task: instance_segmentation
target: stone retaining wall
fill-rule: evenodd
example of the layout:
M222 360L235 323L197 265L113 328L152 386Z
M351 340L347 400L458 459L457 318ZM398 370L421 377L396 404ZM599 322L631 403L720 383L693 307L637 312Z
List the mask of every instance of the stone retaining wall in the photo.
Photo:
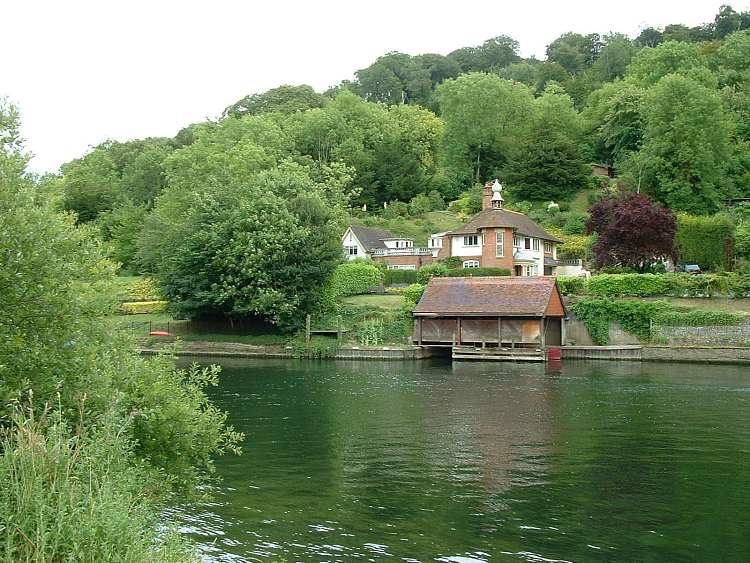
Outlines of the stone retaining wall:
M653 337L671 345L683 345L687 344L704 345L748 345L750 341L750 319L738 325L720 326L704 326L700 327L686 326L653 326Z
M648 346L642 348L642 360L649 361L688 362L730 364L750 364L750 347L707 347L687 346L683 347L673 346Z

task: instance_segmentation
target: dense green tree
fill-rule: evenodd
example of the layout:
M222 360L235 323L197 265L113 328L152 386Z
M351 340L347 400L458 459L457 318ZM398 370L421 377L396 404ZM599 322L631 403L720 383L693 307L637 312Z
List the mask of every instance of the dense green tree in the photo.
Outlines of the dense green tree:
M323 106L327 103L328 99L324 96L315 92L313 88L308 85L282 85L262 93L249 95L244 97L226 108L222 114L226 117L238 118L247 115L258 115L266 113L277 112L287 114Z
M542 96L534 100L534 118L527 135L521 138L503 175L516 198L527 200L550 200L565 199L578 190L586 186L590 171L581 154L578 146L583 124L580 116L574 107L572 99L558 87L549 86Z
M655 47L663 42L663 36L661 31L652 27L645 27L634 41L642 47Z
M562 35L549 44L546 51L548 61L558 63L570 73L575 74L594 64L598 57L602 46L601 37L595 33L584 36L577 33L569 32Z
M536 86L539 76L539 68L540 64L538 61L531 59L512 64L500 70L500 76L505 79L516 82L520 82L532 88Z
M608 82L620 77L624 76L628 66L638 50L637 46L626 35L619 33L611 33L603 37L603 46L596 61L593 66L596 73L601 81Z
M493 172L505 164L515 139L526 131L530 121L533 105L533 96L526 86L501 79L497 76L478 73L470 73L448 81L439 87L437 93L442 117L445 123L445 144L450 174L467 187L483 178L491 176Z
M627 155L639 149L643 133L643 126L641 114L641 108L644 90L630 82L617 81L608 83L592 94L583 113L590 131L596 159L612 165L622 162Z
M356 171L356 180L361 189L360 195L354 200L357 205L367 204L371 206L395 199L407 201L415 195L428 189L437 170L436 154L441 143L442 123L432 112L416 106L398 105L387 108L381 105L365 102L349 92L343 92L325 108L306 112L294 129L298 151L323 165L333 162L342 162Z
M716 209L721 198L722 171L728 154L729 126L722 102L717 93L689 77L673 74L663 78L647 93L642 108L645 131L641 154L647 159L645 189L672 209L698 213L710 212Z
M164 162L174 149L174 145L169 139L152 138L123 143L112 141L108 141L98 146L85 156L65 164L61 168L63 176L64 209L76 212L79 221L86 222L95 219L100 213L111 210L121 203L127 200L148 206L152 205L154 199L166 183Z
M330 198L330 186L314 182L308 171L299 165L289 163L279 168L258 173L242 180L214 184L208 189L188 191L170 186L159 199L153 214L149 219L141 244L147 246L142 255L153 255L155 271L174 310L188 317L222 316L231 319L258 317L287 329L298 327L303 323L305 314L313 311L322 297L322 288L341 258L339 237L341 225Z
M518 42L509 36L502 35L486 40L482 45L475 47L469 47L458 49L448 54L448 58L453 59L460 67L462 73L477 72L496 72L505 67L520 60L518 53L519 46Z
M664 76L674 73L683 74L703 81L710 80L710 74L707 70L707 62L697 45L674 41L667 41L653 48L644 48L634 57L628 69L627 75L628 79L643 87L650 87L657 83Z

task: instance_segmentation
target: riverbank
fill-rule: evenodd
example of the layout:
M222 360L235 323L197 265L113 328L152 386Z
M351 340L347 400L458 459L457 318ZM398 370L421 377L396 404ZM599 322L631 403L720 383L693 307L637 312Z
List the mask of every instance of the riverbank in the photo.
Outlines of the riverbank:
M301 357L293 346L277 345L258 345L228 342L202 341L181 341L174 354L179 357L216 357L239 358L290 358ZM340 346L328 358L335 359L392 360L419 360L435 356L434 349L425 347L413 346L389 346L375 347L353 346ZM159 353L175 345L176 341L171 339L158 342L154 342L152 338L148 343L144 341L139 342L139 350L142 355L153 355Z
M750 364L750 348L746 347L714 346L632 346L567 346L562 348L563 360L645 361L739 365ZM281 345L260 345L226 342L200 341L181 341L174 353L179 357L272 358L290 359L301 356L293 347ZM379 347L341 346L329 357L330 359L367 360L402 360L409 361L425 359L439 355L441 351L434 348L414 346L385 346ZM139 352L144 355L153 355L175 346L176 341L170 339L154 343L152 338L149 342L143 341L139 342Z

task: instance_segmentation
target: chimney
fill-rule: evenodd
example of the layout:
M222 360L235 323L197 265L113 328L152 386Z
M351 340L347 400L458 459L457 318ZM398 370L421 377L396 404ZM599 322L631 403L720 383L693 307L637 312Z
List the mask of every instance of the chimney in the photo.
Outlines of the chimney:
M483 186L482 210L491 209L492 207L492 197L493 193L492 190L493 182L489 181Z

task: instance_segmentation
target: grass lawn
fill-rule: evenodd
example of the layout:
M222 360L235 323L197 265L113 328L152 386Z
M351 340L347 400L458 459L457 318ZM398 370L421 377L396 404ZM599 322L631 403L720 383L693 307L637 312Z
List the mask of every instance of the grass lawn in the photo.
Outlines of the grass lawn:
M404 297L401 295L374 295L359 295L342 298L343 302L351 305L367 307L374 307L385 310L399 310L404 304Z
M589 195L594 193L594 190L589 189L579 190L570 202L570 211L580 213L588 213L589 204L588 199Z

